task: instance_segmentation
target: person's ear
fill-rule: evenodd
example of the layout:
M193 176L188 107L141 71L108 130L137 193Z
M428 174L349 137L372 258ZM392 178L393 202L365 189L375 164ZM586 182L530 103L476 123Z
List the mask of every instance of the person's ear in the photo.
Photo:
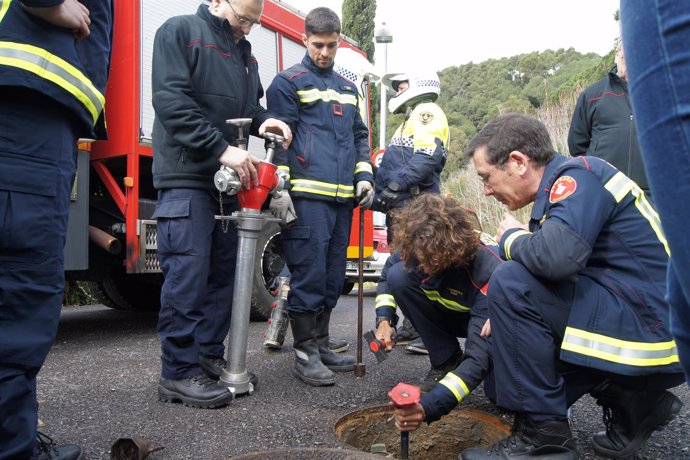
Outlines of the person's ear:
M509 160L515 164L515 169L518 174L523 175L525 174L528 168L529 157L520 151L514 150L509 155Z

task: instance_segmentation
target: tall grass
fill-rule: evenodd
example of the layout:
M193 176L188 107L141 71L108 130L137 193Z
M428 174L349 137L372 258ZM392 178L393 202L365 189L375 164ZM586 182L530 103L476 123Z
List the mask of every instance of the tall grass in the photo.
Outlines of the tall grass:
M499 224L507 210L503 205L493 198L484 196L482 185L471 162L468 162L468 166L462 169L451 172L442 184L442 192L450 194L461 202L466 207L473 210L477 213L484 232L494 235ZM579 85L571 92L559 95L558 102L547 102L534 113L527 113L531 116L535 116L544 123L551 136L555 149L561 153L567 156L567 137L572 115L578 96L585 85ZM528 221L532 206L530 205L513 213L516 218L524 223Z

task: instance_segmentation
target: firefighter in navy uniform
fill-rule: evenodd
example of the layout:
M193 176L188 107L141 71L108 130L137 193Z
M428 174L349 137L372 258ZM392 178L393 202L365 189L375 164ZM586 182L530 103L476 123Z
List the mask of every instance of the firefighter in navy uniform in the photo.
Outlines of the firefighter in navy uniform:
M435 72L417 74L407 73L386 74L381 81L387 90L396 93L389 101L389 112L394 113L405 113L405 118L393 135L384 153L375 177L376 193L372 209L386 213L387 235L389 245L393 240L394 230L389 211L403 206L410 198L425 193L440 193L440 174L446 162L449 139L449 129L445 113L434 101L439 97L441 87L440 80ZM392 262L387 261L382 273L383 282L379 282L377 288L376 307L396 309L396 304L385 283L386 273ZM398 334L398 338L413 339L417 334L406 318L403 324L403 328ZM421 343L416 346L423 350Z
M89 2L88 8L75 0L2 0L0 4L0 191L0 459L54 458L77 459L82 450L76 445L55 446L47 436L37 431L36 377L56 336L64 288L64 249L71 191L76 172L77 138L104 138L105 124L102 116L110 53L112 18L112 3L106 0Z
M339 355L328 349L330 316L343 287L353 208L356 202L366 209L373 199L373 174L369 154L369 132L360 115L358 90L355 84L333 70L335 57L340 40L340 21L336 13L326 7L318 7L309 12L305 19L305 32L301 38L308 51L301 62L278 74L267 90L267 104L269 109L290 126L294 134L294 140L287 151L280 149L274 158L280 170L288 174L288 191L298 218L297 224L281 232L286 261L291 274L287 309L293 334L296 357L294 374L307 384L315 386L331 385L335 383L333 371L346 372L354 369L355 357Z
M406 316L410 317L428 348L432 367L433 378L427 377L421 387L423 394L421 404L396 412L399 428L409 432L416 429L422 421L431 423L449 412L480 383L485 380L491 369L491 344L485 332L488 316L487 287L492 273L501 262L496 246L487 246L473 224L469 213L455 199L434 194L425 194L409 201L407 205L394 213L396 232L394 263L387 272L387 284L397 304ZM377 309L377 324L376 337L384 344L386 352L392 350L396 317L395 310L389 307ZM464 354L460 348L457 337L467 337ZM485 386L486 393L493 396L493 392Z
M467 151L484 186L484 194L493 196L513 211L533 202L529 225L525 226L507 213L496 232L502 258L507 259L493 273L488 293L496 381L502 382L497 398L498 405L516 412L512 436L487 449L471 449L460 454L464 460L507 458L578 458L566 414L567 408L588 391L604 409L605 430L593 436L593 449L601 456L617 458L633 456L654 430L662 427L675 417L683 403L667 389L684 382L675 345L667 324L668 306L664 299L667 247L656 212L640 188L630 179L602 159L587 156L568 159L556 153L543 123L521 114L505 114L488 123L472 141Z
M164 277L158 326L162 366L158 389L159 400L199 408L213 408L231 403L234 394L217 382L226 366L224 341L230 330L238 237L235 225L226 226L214 217L222 205L228 214L240 208L235 195L219 201L219 195L213 184L213 177L221 164L235 171L246 189L257 182L258 159L245 150L237 147L238 129L225 121L232 118L250 118L253 122L242 128L245 140L251 134L261 136L266 132L279 132L289 145L291 134L289 128L260 105L259 101L263 93L256 60L247 37L260 19L263 9L263 0L213 0L207 5L199 5L195 14L175 16L167 20L157 31L154 39L152 61L152 102L155 113L153 129L153 184L158 193L156 208L158 256ZM249 380L255 387L259 379L250 371Z

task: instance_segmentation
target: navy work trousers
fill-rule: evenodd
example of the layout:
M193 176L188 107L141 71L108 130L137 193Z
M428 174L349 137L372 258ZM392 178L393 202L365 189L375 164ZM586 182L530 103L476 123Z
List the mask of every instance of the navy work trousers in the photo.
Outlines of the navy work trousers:
M352 205L300 198L295 198L293 202L298 219L297 224L280 232L287 264L291 274L290 289L287 308L289 312L318 312L323 309L333 310L342 291L345 277L347 255L352 217Z
M546 420L565 419L568 408L583 395L608 378L630 387L660 390L679 385L683 376L679 374L657 374L636 377L607 373L590 368L570 364L559 359L560 349L574 298L576 284L568 282L552 282L534 277L520 262L506 261L497 267L491 278L488 293L492 335L492 347L496 382L500 382L497 398L498 405L517 412L527 413L535 420Z
M76 137L65 109L46 98L26 90L0 91L0 198L0 459L25 459L31 456L35 444L37 420L36 377L56 336L64 290L64 247L66 238L70 193L76 170Z
M219 212L219 203L216 195L207 190L187 189L169 189L160 191L154 216L157 220L158 255L165 280L161 290L161 309L159 315L158 330L162 351L162 377L175 380L199 374L201 370L198 363L199 354L211 358L222 358L224 354L224 341L229 331L237 254L238 235L235 223L229 222L225 233L221 220L214 219ZM227 216L238 208L234 199L228 204L224 204L224 212Z
M411 322L419 334L429 353L429 358L432 366L439 367L444 364L461 350L457 337L467 338L470 314L451 310L428 298L421 289L422 276L419 272L406 270L404 262L398 262L388 268L387 279L390 292L394 297L397 305Z

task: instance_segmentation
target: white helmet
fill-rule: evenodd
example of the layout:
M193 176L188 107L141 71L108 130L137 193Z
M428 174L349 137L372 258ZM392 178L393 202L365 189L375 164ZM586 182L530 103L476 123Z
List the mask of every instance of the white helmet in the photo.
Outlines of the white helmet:
M398 113L415 104L424 100L435 101L440 93L441 86L439 78L436 72L428 72L417 75L405 73L393 73L384 75L382 82L388 90L396 94L389 101L389 111L392 113ZM406 89L397 95L398 84L406 80L410 86Z
M334 71L353 82L359 87L364 80L370 80L377 81L380 77L375 73L373 65L361 54L350 48L343 47L337 50L334 66Z

